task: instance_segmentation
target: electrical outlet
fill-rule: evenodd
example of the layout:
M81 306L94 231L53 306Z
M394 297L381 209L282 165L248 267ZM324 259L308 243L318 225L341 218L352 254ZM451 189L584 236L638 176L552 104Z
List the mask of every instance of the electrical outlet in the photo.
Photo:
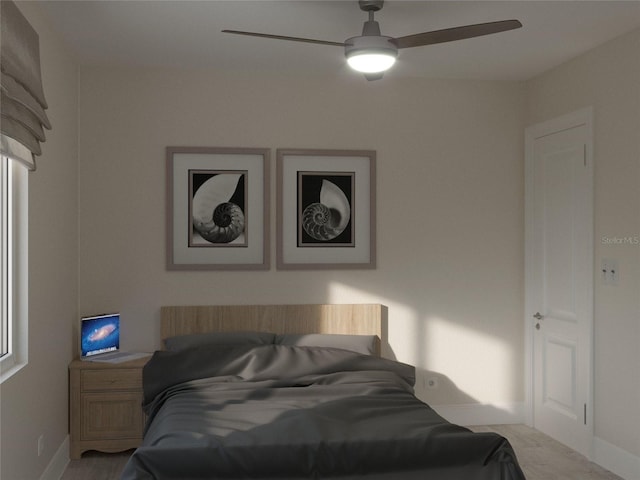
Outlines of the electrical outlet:
M426 378L426 385L425 385L427 389L437 389L439 385L438 382L438 378L436 377L430 377Z
M602 259L601 266L601 274L602 284L607 285L617 285L619 276L618 264L617 260L611 259Z
M38 456L41 456L44 450L44 434L42 434L38 437L37 446L37 452Z

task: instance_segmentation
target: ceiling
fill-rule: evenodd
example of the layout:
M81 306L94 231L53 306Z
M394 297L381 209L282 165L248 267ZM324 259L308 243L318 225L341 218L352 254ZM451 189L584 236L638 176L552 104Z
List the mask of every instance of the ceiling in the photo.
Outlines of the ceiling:
M83 65L206 68L260 72L274 71L320 75L358 75L346 66L341 47L247 37L222 33L221 29L233 29L342 42L350 37L359 35L368 14L360 10L356 0L246 0L216 1L164 0L147 1L127 0L71 1L41 0L40 6ZM400 50L397 64L385 77L468 78L494 80L526 80L622 34L640 27L640 0L486 1L477 0L415 1L387 0L382 10L376 14L383 35L395 37L469 24L518 18L525 26L517 30L444 44Z

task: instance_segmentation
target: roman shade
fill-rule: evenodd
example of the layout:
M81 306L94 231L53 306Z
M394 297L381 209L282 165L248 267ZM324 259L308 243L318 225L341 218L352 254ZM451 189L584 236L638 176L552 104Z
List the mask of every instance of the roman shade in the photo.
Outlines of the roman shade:
M51 129L51 125L45 111L48 107L43 90L41 77L39 43L39 36L13 2L9 0L1 0L1 34L0 45L1 49L0 98L0 154L25 163L30 170L35 170L35 156L42 154L40 143L45 141L44 128Z

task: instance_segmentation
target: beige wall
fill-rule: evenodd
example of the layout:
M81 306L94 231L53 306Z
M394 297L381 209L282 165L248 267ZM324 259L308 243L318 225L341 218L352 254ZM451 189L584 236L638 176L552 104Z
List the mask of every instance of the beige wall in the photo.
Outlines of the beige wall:
M299 77L201 71L82 68L80 79L80 312L86 314L111 310L122 311L124 348L153 349L159 344L159 306L170 304L226 304L380 302L389 306L390 342L395 357L440 376L440 389L427 391L419 379L418 395L434 404L487 403L511 404L523 402L522 368L523 334L523 137L525 102L523 84L462 81L398 80L391 75L382 82L366 82L363 78ZM268 272L169 272L165 270L165 147L170 145L270 147L301 148L376 149L378 156L378 268L372 271L277 271L274 266ZM272 261L275 266L275 157L272 164Z
M72 357L72 343L71 326L77 317L77 253L78 247L77 210L77 68L34 4L25 2L17 5L39 34L44 89L49 106L48 115L53 126L43 147L43 155L39 158L37 171L29 175L29 364L0 386L0 440L1 444L0 475L2 479L29 480L38 479L68 434L68 383L67 366ZM41 457L37 456L37 439L43 433L45 447Z
M640 174L640 30L635 30L527 83L528 110L527 123L534 124L586 106L594 106L595 202L595 435L635 455L640 456L640 418L637 413L640 399L640 253ZM617 286L603 285L598 272L603 258L618 260L620 280ZM616 239L630 238L632 242L616 244Z

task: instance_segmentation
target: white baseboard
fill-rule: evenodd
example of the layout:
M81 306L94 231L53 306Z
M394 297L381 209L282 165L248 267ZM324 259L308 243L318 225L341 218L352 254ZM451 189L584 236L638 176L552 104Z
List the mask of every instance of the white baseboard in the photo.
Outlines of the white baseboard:
M436 412L450 422L455 424L468 426L479 425L513 424L524 423L524 403L506 403L504 404L471 404L449 405L431 405Z
M69 455L69 436L67 435L49 463L39 480L60 480L70 460Z
M600 438L594 436L594 450L593 461L599 465L626 480L640 480L640 457L634 455Z

